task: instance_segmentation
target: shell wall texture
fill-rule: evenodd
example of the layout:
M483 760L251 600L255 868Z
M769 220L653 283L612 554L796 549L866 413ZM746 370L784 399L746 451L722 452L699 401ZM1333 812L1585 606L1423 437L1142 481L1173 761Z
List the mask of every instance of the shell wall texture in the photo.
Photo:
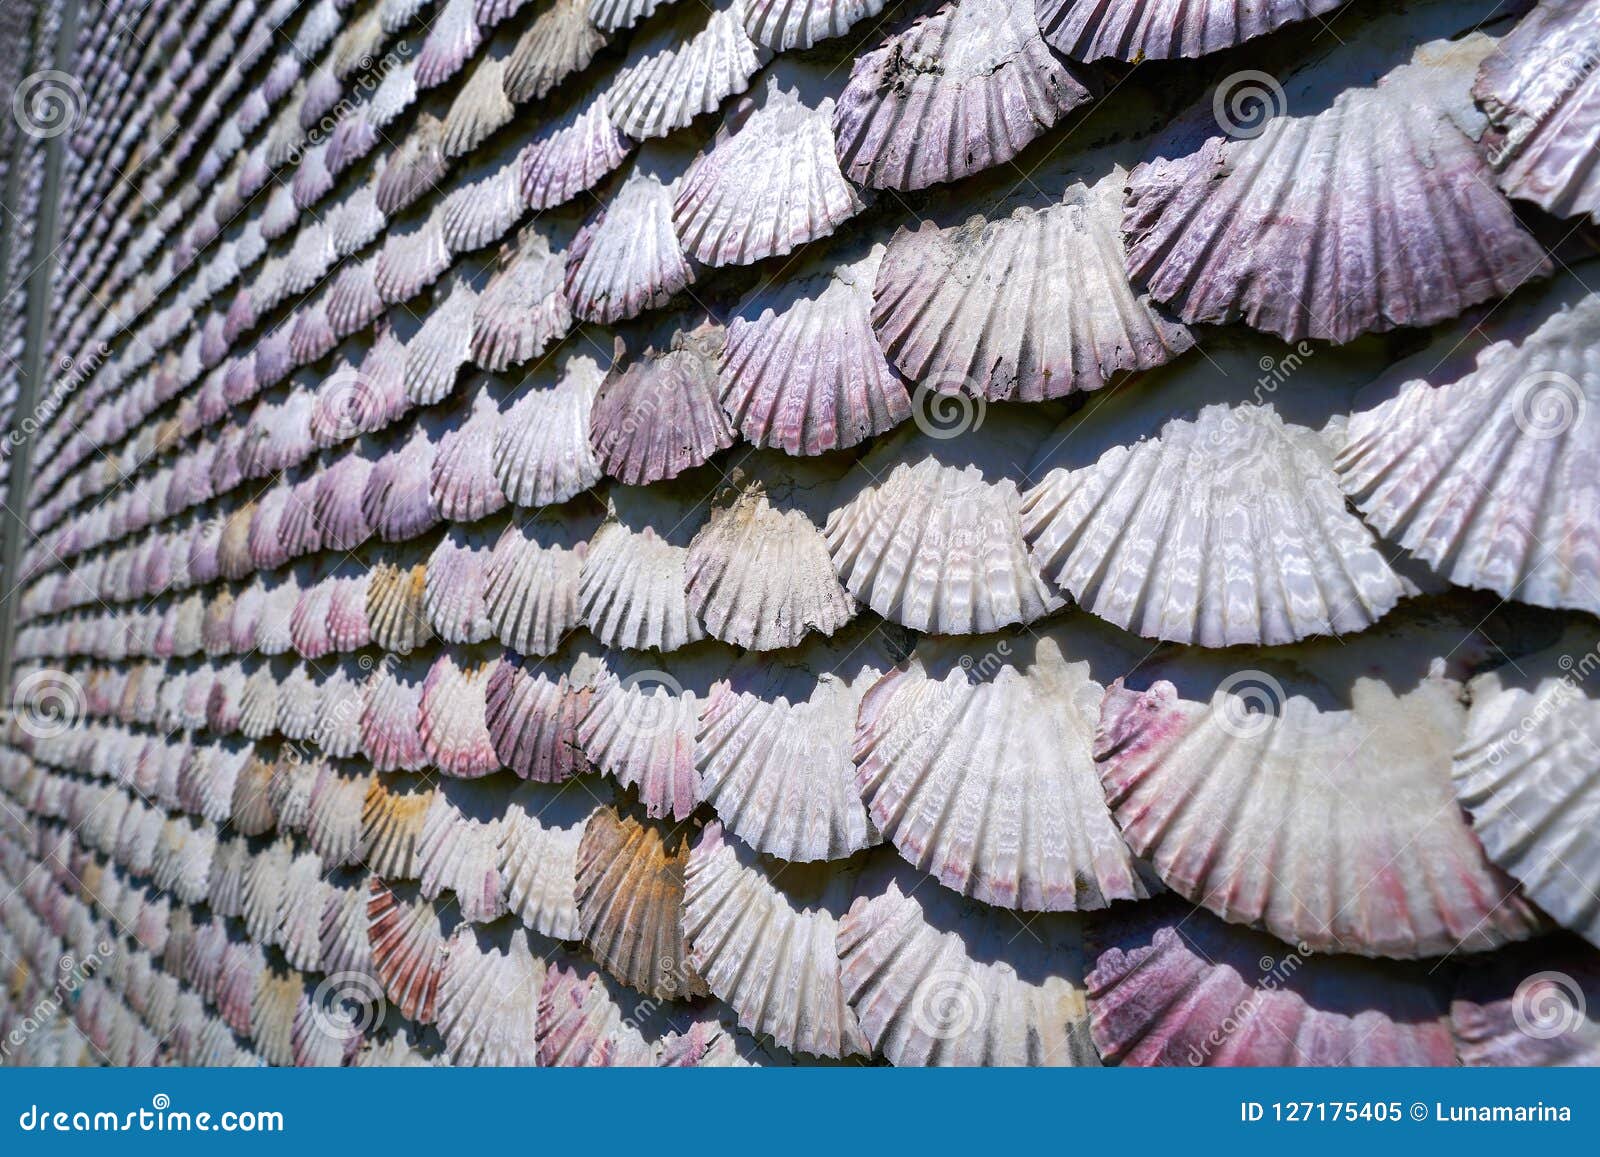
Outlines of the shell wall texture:
M15 631L0 769L0 1054L22 1064L649 1065L1550 1064L1600 1056L1600 349L1600 3L1437 0L954 0L941 6L861 0L118 0L7 7L5 179L1 400L22 549L5 583Z

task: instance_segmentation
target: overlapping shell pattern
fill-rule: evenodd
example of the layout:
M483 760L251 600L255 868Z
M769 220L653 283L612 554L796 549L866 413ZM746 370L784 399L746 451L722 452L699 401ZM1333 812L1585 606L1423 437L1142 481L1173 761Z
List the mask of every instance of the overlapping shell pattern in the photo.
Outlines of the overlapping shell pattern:
M70 44L49 1L7 6L18 123L1 132L5 481L26 525L6 564L8 696L0 760L0 955L14 964L0 1026L13 1062L197 1065L1514 1065L1600 1061L1600 258L1600 7L1592 0L907 0L308 0L117 0L85 7ZM23 91L58 58L75 62L56 104ZM68 960L77 997L38 1016Z

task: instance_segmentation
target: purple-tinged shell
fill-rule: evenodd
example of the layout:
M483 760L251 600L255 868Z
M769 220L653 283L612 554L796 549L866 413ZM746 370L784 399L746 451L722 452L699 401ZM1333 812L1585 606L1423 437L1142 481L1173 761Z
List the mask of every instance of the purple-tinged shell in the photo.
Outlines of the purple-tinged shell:
M442 435L429 482L433 500L445 520L463 523L474 522L505 507L507 499L497 482L492 458L501 420L499 405L486 389L480 388L465 419Z
M547 664L524 660L512 653L504 656L490 678L486 693L485 719L499 762L523 779L546 784L559 783L591 770L577 738L578 723L587 712L594 685L605 671L602 659L576 646Z
M435 548L429 559L423 601L428 623L436 636L448 644L476 644L491 638L492 628L486 614L484 591L491 554L490 544L483 533L452 526Z
M709 266L744 265L786 253L805 243L828 235L864 208L864 203L840 171L834 149L831 97L811 104L803 101L797 88L784 88L774 75L759 98L745 97L730 114L709 151L700 156L677 185L673 217L679 239L686 254Z
M565 291L574 315L587 321L608 325L664 305L694 281L695 274L680 246L672 224L674 185L662 183L656 176L636 169L623 185L576 236L566 254Z
M382 665L375 672L366 690L361 716L362 752L378 771L402 770L415 771L426 765L427 758L421 742L419 716L424 674L410 665L390 662Z
M499 766L485 721L485 694L495 663L471 661L459 663L451 653L443 653L434 663L423 684L419 715L421 741L430 761L445 775L460 778L474 778L493 773Z
M531 360L567 335L574 320L564 292L565 254L552 250L546 234L528 226L514 244L502 248L498 271L478 297L470 329L472 339L471 358L481 369L498 373Z
M1278 115L1244 127L1223 116L1224 130L1209 137L1191 129L1130 174L1124 222L1132 278L1187 324L1242 322L1290 341L1313 337L1343 344L1365 333L1437 323L1550 272L1550 261L1495 188L1476 141L1484 125L1467 92L1478 63L1495 48L1491 38L1475 33L1459 41L1430 43L1370 88L1346 88L1328 109L1312 116ZM1191 115L1206 132L1216 121L1209 103ZM1432 269L1426 279L1382 275L1401 269ZM1232 94L1219 89L1215 103L1225 104Z
M443 152L443 121L423 114L394 151L388 155L375 186L377 208L392 221L400 212L437 187L448 171L450 162Z
M612 122L605 96L602 92L587 107L573 109L542 132L521 154L521 188L524 202L529 209L537 211L561 205L596 185L619 166L633 148L633 142L619 132Z
M442 519L430 495L429 480L437 447L433 434L420 422L404 444L385 455L374 464L363 499L363 511L379 537L386 541L405 541L422 534Z
M1035 0L1036 16L1045 40L1059 51L1081 62L1109 58L1134 63L1142 61L1200 57L1244 43L1291 23L1308 20L1340 8L1347 0L1265 0L1261 3L1241 4L1231 0L1094 0Z
M1566 937L1543 939L1497 953L1462 970L1450 1011L1450 1022L1461 1064L1471 1067L1595 1066L1600 1063L1600 1033L1590 1012L1600 1000L1600 958L1592 947Z
M1091 93L1042 40L1028 0L956 0L856 60L833 115L838 155L846 177L869 187L914 190L958 179L1009 160L1071 110L1089 100Z
M676 331L669 350L659 354L649 351L625 370L612 372L594 398L590 420L590 439L599 465L606 474L633 486L674 478L731 445L734 439L717 397L716 370L725 335L715 323L705 323L691 331Z
M618 129L636 140L663 137L688 125L698 115L715 111L726 97L745 91L756 72L770 59L771 53L751 41L744 28L744 0L722 0L706 14L698 5L686 4L675 8L671 19L634 44L628 65L608 89L608 103Z
M1090 937L1095 956L1087 978L1092 1036L1106 1063L1139 1066L1453 1066L1456 1059L1448 1025L1447 981L1419 966L1318 954L1233 925L1169 899L1119 907L1093 925Z
M428 34L416 62L415 71L416 84L421 91L432 88L452 78L469 59L477 53L484 41L475 16L475 0L445 0L444 5L429 26Z

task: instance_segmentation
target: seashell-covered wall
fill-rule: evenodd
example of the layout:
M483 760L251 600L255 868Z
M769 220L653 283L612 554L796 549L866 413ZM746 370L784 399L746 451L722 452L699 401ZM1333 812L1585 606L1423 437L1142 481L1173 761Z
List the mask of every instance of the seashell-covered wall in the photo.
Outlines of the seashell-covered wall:
M1597 0L485 0L47 0L0 9L10 119L0 120L1 478L9 493L0 782L0 1054L8 1063L146 1065L1516 1065L1600 1062L1600 92Z

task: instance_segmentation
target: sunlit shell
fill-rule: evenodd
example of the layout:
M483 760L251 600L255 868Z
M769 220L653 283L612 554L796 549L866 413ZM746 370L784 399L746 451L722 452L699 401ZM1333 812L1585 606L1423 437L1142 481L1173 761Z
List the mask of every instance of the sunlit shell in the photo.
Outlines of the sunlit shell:
M1129 844L1175 892L1233 922L1255 925L1310 950L1407 957L1485 950L1533 934L1542 921L1510 880L1490 865L1457 805L1450 781L1451 758L1464 736L1466 713L1458 668L1484 646L1470 636L1471 620L1405 618L1360 635L1241 655L1192 649L1161 655L1107 690L1095 750L1107 798Z
M657 826L608 808L597 811L588 821L577 853L575 895L582 939L609 974L645 995L661 999L687 999L707 993L705 983L692 966L682 924L684 873L689 854L689 842L680 834L669 835Z
M484 596L491 545L482 533L453 527L439 542L429 560L423 603L432 632L447 643L468 644L483 642L491 636L492 627L488 620Z
M424 220L410 227L391 230L377 260L375 283L386 304L396 304L408 301L441 277L450 266L451 254L444 237L443 213L437 211Z
M490 55L479 61L457 94L445 118L442 147L445 156L455 158L471 152L515 117L515 108L504 92L505 59Z
M558 783L589 769L588 761L578 742L577 724L585 716L595 684L605 672L599 657L577 648L548 664L527 662L514 655L504 656L490 678L486 693L485 719L498 761L522 778L544 783Z
M469 413L441 438L430 479L433 501L445 519L460 523L475 522L504 507L508 500L497 482L492 458L500 424L499 404L486 389L480 389L474 397Z
M525 212L521 189L520 157L511 157L484 175L461 186L441 203L443 237L451 254L459 254L474 251L497 241L510 231Z
M596 52L606 43L606 37L589 19L587 13L588 0L554 0L525 30L508 62L504 80L507 97L517 104L543 99L568 75L586 68Z
M581 933L574 896L578 847L587 823L601 805L582 786L558 787L532 783L520 787L509 798L498 832L497 862L509 910L530 928L555 940L579 940Z
M862 702L855 734L856 779L875 825L909 862L958 892L999 907L1052 911L1099 909L1116 900L1144 898L1150 892L1110 816L1095 772L1094 740L1104 686L1132 661L1117 640L1076 616L1045 634L992 635L921 643L911 658L872 687Z
M446 775L464 778L471 778L488 774L499 767L485 722L485 695L494 664L483 662L459 662L447 652L435 661L423 684L419 710L420 739L429 759Z
M1191 346L1188 330L1161 317L1128 283L1120 227L1124 171L1117 167L1091 187L1073 183L1059 201L1042 208L1023 207L1000 219L971 218L956 228L941 229L931 222L895 234L878 271L873 304L873 326L887 356L904 375L942 393L971 392L996 400L1039 400L1102 387L1114 378L1162 364Z
M428 564L421 561L407 568L382 560L373 567L367 594L367 613L373 640L382 650L405 655L433 636L425 601Z
M1448 1026L1448 988L1443 977L1423 968L1318 954L1233 925L1175 902L1158 902L1117 910L1093 927L1094 964L1087 977L1093 1039L1107 1063L1143 1066L1453 1066L1456 1057Z
M556 207L591 188L619 166L632 148L632 142L618 131L612 121L605 96L602 92L587 106L574 110L554 121L522 153L522 196L527 207L536 211Z
M885 5L881 0L747 0L745 7L745 27L751 39L775 52L809 48L821 41L842 35L858 22L878 15Z
M1091 98L1088 90L1042 41L1028 0L956 0L857 59L833 117L838 155L846 176L869 187L913 190L956 179L1009 160L1072 109Z
M478 50L482 43L482 35L475 14L475 0L447 0L429 26L428 34L416 62L416 81L420 89L431 88L451 78Z
M850 900L854 873L790 868L769 875L749 850L723 835L720 823L704 828L690 852L686 873L683 925L690 944L690 962L714 993L731 1005L748 1031L771 1038L782 1047L831 1058L871 1052L844 994L835 944L839 920Z
M1492 125L1481 141L1486 156L1497 171L1500 187L1513 197L1532 201L1556 216L1600 218L1600 175L1591 161L1600 129L1600 81L1596 80L1595 62L1600 56L1600 41L1594 21L1582 0L1543 0L1483 59L1473 92Z
M573 320L564 292L564 255L551 249L547 235L531 227L523 233L515 247L502 251L501 267L477 300L472 326L472 360L484 370L500 372L539 356L554 342L565 336Z
M423 115L387 158L375 186L377 207L391 220L441 181L450 165L442 150L443 124L438 118Z
M319 764L310 799L306 833L308 842L330 867L359 863L362 848L363 821L362 816L372 775L346 769L332 762Z
M553 653L565 637L579 624L579 586L587 545L582 533L588 528L549 518L528 518L508 524L494 547L483 575L482 600L484 621L503 644L521 654L546 655Z
M746 98L730 115L712 147L691 166L676 191L673 222L686 253L707 265L746 264L786 253L807 242L828 234L863 208L863 202L840 172L834 149L831 98L812 105L802 101L797 88L783 88L774 75L760 99Z
M590 417L590 438L598 464L605 473L633 486L674 478L732 444L733 436L717 397L716 370L724 335L720 328L708 323L688 332L678 330L668 350L658 354L652 350L620 372L614 369L593 399Z
M400 780L388 781L375 776L369 780L362 813L362 860L371 870L390 879L414 879L418 873L416 858L417 845L433 795L433 791Z
M695 503L685 494L673 494L658 487L647 490L612 490L609 497L611 516L595 533L583 562L579 596L582 621L600 641L611 647L671 651L705 637L698 620L689 609L686 591L687 545L697 520Z
M494 472L501 489L512 504L524 507L543 507L565 502L598 483L602 475L589 438L593 402L604 376L593 358L576 353L560 362L559 378L548 387L540 376L530 375L516 401L502 417L493 449Z
M420 899L404 900L375 875L371 878L368 905L368 933L375 972L391 1002L406 1018L425 1025L434 1021L438 990L447 955L447 941L432 905Z
M836 577L821 528L803 510L784 500L775 505L759 484L740 492L732 501L715 509L691 542L686 563L687 591L690 608L711 636L752 650L773 650L796 646L811 630L829 636L853 617L857 606Z
M1346 343L1362 333L1437 323L1549 271L1549 261L1497 191L1475 141L1485 125L1468 92L1479 61L1495 48L1489 37L1475 33L1458 42L1428 44L1372 88L1346 88L1327 110L1311 115L1271 115L1231 136L1214 134L1213 101L1196 110L1191 126L1130 175L1124 228L1133 278L1186 323L1237 321L1293 341L1309 337ZM1438 275L1418 280L1381 275L1382 270L1429 268ZM1218 104L1248 97L1218 91ZM1338 211L1327 211L1329 197L1340 197Z
M585 320L607 325L663 305L695 279L672 226L673 185L661 183L654 175L636 170L575 238L566 254L565 292L574 314Z
M406 347L405 385L407 397L417 405L431 405L448 396L454 388L459 370L470 361L472 342L472 321L478 298L470 282L464 277L459 277L447 289Z
M362 751L378 770L417 770L426 763L419 732L419 713L424 673L407 664L395 662L384 664L375 671L367 689L361 715Z
M464 925L456 929L447 946L447 959L439 986L437 1002L437 1024L451 1062L457 1065L532 1066L537 1059L537 1017L545 970L544 961L531 952L525 930L516 929L497 937Z
M1081 917L1074 914L1044 914L1033 917L1022 932L1014 915L960 898L912 872L878 861L865 871L856 898L839 923L837 942L844 991L869 1042L895 1065L944 1065L1051 1066L1100 1064L1090 1037L1084 987L1085 955Z
M1062 599L1044 583L1028 556L1022 536L1017 476L1044 432L1037 425L1009 412L966 410L954 424L957 436L928 416L927 407L941 404L918 397L920 424L931 432L910 428L876 445L842 482L826 532L835 568L849 593L884 617L913 629L942 634L968 634L1035 619L1060 606Z
M562 952L549 959L538 1015L538 1063L545 1067L649 1067L654 1063L653 1051L634 1018L625 1014L621 1002L626 997L619 985L584 959Z
M1337 462L1342 488L1378 533L1400 544L1454 584L1486 588L1519 601L1600 613L1600 539L1593 514L1600 502L1600 481L1590 466L1600 448L1600 361L1594 351L1600 328L1600 299L1575 278L1565 278L1505 320L1493 316L1471 335L1447 334L1438 344L1399 364L1362 399Z
M634 44L629 66L618 76L607 95L614 122L624 134L639 140L666 135L689 124L699 114L715 111L725 97L746 90L751 78L771 54L751 41L744 28L744 0L724 0L710 9L709 19L701 6L684 4L675 7L672 20Z
M428 428L419 422L404 443L378 460L373 467L363 499L363 512L379 537L387 541L404 541L418 536L439 522L441 516L431 498L429 480L437 447L436 441Z
M462 919L472 923L488 923L506 912L498 866L498 852L502 788L499 784L446 782L433 795L417 845L420 893L429 900L438 899L445 891L453 894Z
M1084 461L1086 447L1104 452L1076 470L1039 464L1031 473L1040 480L1021 502L1022 531L1041 574L1097 616L1146 637L1218 647L1241 643L1280 644L1311 636L1363 630L1389 611L1408 591L1370 531L1347 510L1333 468L1334 444L1316 431L1285 422L1274 407L1208 405L1194 418L1173 418L1154 437L1123 445L1122 410L1114 402L1090 414L1050 439Z
M1489 859L1520 882L1527 895L1563 926L1600 945L1600 845L1591 834L1600 829L1600 701L1586 680L1597 660L1600 630L1575 623L1554 646L1475 677L1469 686L1470 703L1465 732L1451 766L1455 790Z

